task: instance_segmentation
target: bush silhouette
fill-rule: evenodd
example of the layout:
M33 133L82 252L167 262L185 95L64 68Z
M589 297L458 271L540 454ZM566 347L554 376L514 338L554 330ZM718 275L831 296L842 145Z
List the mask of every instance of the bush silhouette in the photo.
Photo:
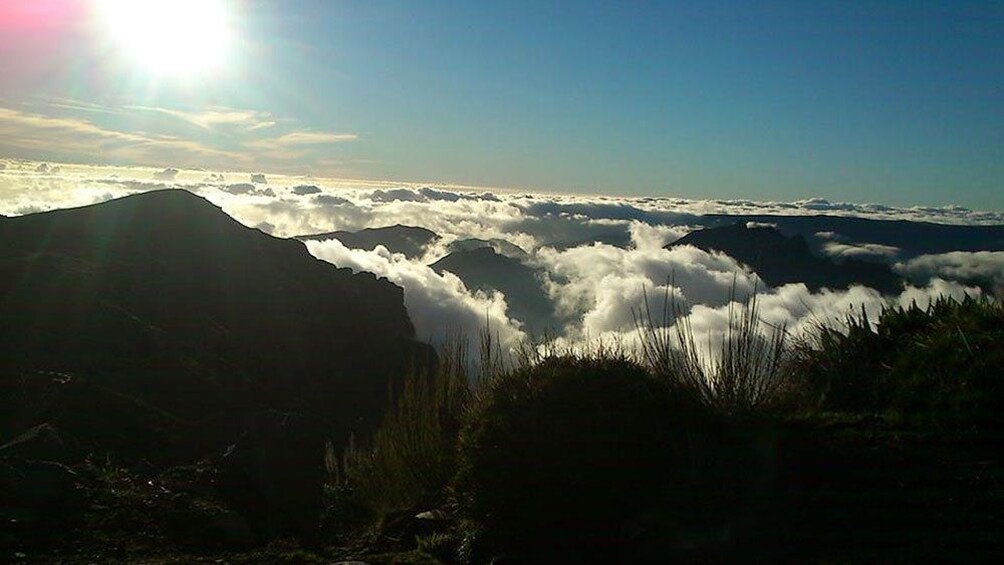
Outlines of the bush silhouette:
M507 553L520 561L593 558L616 553L654 510L670 514L682 507L664 504L674 489L686 481L672 479L700 475L700 464L689 442L703 443L700 428L708 429L709 417L698 400L653 378L643 367L626 359L557 357L505 374L489 383L461 435L458 487L464 509L475 523L477 534L471 550L474 560Z
M795 348L795 370L824 395L824 409L853 412L882 412L908 419L953 426L998 425L1002 423L996 408L1004 397L1004 386L997 369L1004 360L1004 307L994 300L967 297L961 300L942 298L923 308L916 305L887 308L881 311L874 326L865 311L848 317L842 325L822 324Z

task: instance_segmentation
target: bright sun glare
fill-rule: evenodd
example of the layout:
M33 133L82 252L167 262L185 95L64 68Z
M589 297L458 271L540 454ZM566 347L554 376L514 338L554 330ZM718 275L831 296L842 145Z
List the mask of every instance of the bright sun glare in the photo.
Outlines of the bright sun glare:
M230 17L225 0L95 0L99 18L108 33L125 56L134 60L150 73L178 75L200 74L220 67L226 62L231 42Z

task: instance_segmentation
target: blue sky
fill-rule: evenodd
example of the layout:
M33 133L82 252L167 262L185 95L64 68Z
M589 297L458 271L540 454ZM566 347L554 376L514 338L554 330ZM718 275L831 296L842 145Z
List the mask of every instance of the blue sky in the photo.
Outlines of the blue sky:
M23 158L211 168L235 168L610 194L789 200L806 197L899 204L957 204L986 209L1004 209L1004 4L987 2L347 2L332 0L289 2L226 2L234 42L225 66L199 76L156 76L122 54L129 47L110 43L93 19L89 0L39 1L52 8L31 32L12 33L36 16L7 6L0 11L0 154ZM33 128L59 139L47 144Z

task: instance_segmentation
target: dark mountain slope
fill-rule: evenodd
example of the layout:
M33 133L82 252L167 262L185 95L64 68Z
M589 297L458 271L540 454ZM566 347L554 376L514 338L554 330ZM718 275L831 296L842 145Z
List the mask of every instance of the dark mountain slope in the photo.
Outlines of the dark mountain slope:
M430 266L438 272L448 271L460 278L470 290L496 290L504 294L509 308L509 315L525 323L527 328L535 334L554 329L554 306L542 287L538 272L516 259L497 253L493 247L481 247L470 250L451 253Z
M350 249L374 250L377 245L382 245L392 252L401 253L410 258L422 257L428 245L439 239L437 234L425 228L399 225L376 228L367 228L356 232L344 231L339 231L310 235L298 236L297 239L305 241L312 240L320 240L337 239Z
M923 254L933 254L957 251L995 251L1004 250L1004 226L981 226L949 225L924 222L881 220L865 218L819 215L807 216L752 215L746 216L709 215L703 217L709 227L720 227L737 223L756 222L774 224L785 235L801 235L807 238L819 232L833 232L853 242L879 244L900 248L902 257L908 258Z
M241 417L263 408L293 409L321 415L330 422L335 436L373 423L386 404L388 379L409 363L416 347L401 288L368 274L354 274L313 258L299 241L278 239L239 224L209 202L188 192L171 190L140 194L101 204L0 220L0 377L5 395L0 433L4 438L42 419L59 419L64 388L52 392L49 381L85 382L103 391L95 397L111 397L187 429L200 421L221 436L239 428ZM93 418L100 418L101 405L94 405ZM35 389L46 390L44 398L32 396ZM11 402L19 394L29 402ZM87 421L79 413L69 419Z
M900 280L887 265L850 259L838 264L812 254L803 236L786 237L772 227L748 227L744 224L735 224L726 226L695 231L668 245L667 248L683 245L691 245L707 251L719 251L750 267L770 286L774 287L789 283L802 282L813 291L823 288L846 288L853 284L861 284L886 293L897 293L901 286Z

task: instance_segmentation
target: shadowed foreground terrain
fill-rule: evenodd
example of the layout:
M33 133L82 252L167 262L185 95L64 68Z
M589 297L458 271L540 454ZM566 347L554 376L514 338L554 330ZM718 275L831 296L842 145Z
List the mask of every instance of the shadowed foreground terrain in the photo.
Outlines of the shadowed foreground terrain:
M177 190L134 196L94 206L0 220L0 562L329 562L354 559L377 563L732 562L822 563L988 561L1004 556L1004 475L999 447L1004 428L1004 308L996 301L975 298L852 315L820 326L800 339L760 325L755 299L738 299L717 365L696 358L693 336L657 327L647 312L636 313L643 349L632 356L615 348L576 353L529 347L508 356L485 334L477 364L461 339L435 356L415 341L399 287L313 259L298 240L280 240L240 225L203 199ZM507 259L487 248L457 252L459 257Z
M356 275L313 258L299 241L277 239L239 224L204 199L183 191L163 191L137 195L97 205L0 220L0 443L5 443L2 471L5 517L27 528L51 529L36 512L34 496L72 504L76 478L68 467L31 463L40 460L76 465L89 456L115 465L159 469L218 456L229 471L226 497L255 517L274 514L275 494L295 483L319 492L323 445L343 446L351 433L372 431L387 403L389 386L420 356L428 358L427 349L412 340L413 333L400 288L367 274ZM252 521L244 526L258 535L299 528L319 499L302 504L307 516ZM287 457L295 468L288 475L280 466Z

